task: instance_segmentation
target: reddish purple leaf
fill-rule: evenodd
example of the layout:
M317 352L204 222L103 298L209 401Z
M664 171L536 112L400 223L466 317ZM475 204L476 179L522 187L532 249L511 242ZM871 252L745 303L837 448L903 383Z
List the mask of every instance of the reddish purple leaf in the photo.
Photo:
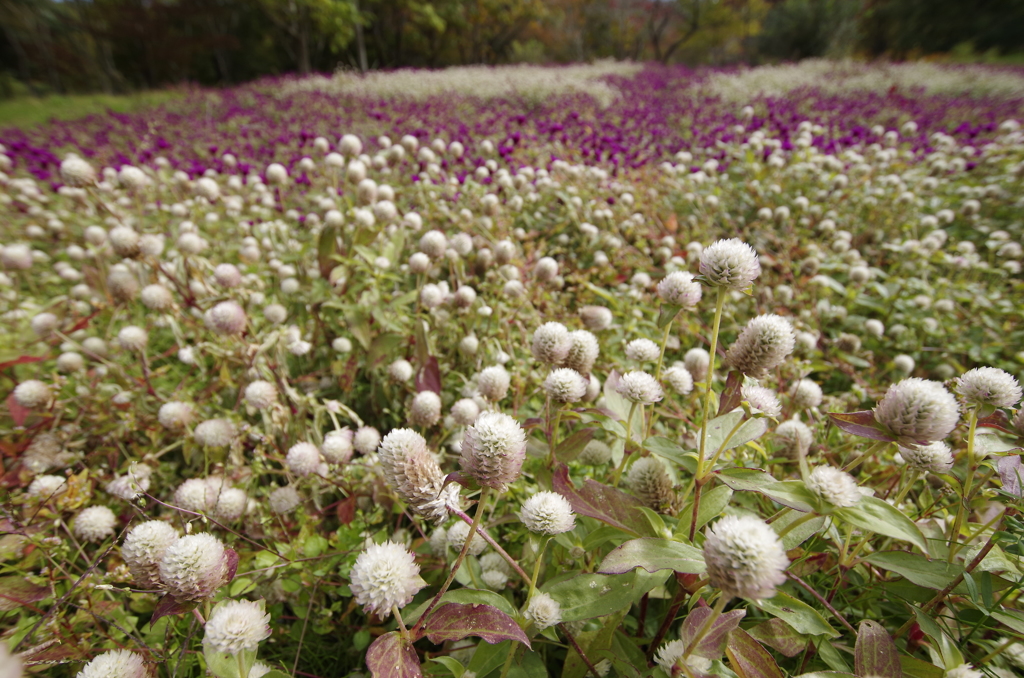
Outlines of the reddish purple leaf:
M374 678L422 678L422 672L418 656L410 644L404 643L398 631L392 631L377 638L371 645L367 651L366 662Z
M654 536L653 530L648 520L639 509L641 505L638 499L615 488L600 484L589 478L579 490L571 483L567 466L561 463L554 473L552 481L553 489L567 499L576 513L594 518L619 529L637 536Z
M737 628L729 633L726 653L730 662L730 668L742 678L783 678L783 674L772 657L752 636L741 629Z
M473 483L471 478L467 477L462 473L457 471L448 474L445 478L443 487L445 487L453 482L467 488L471 487Z
M736 609L725 613L718 617L694 649L693 653L704 658L716 660L721 658L725 651L729 633L738 627L746 613L746 609ZM713 610L705 606L698 606L692 610L684 621L680 629L680 638L687 647L709 617L713 614Z
M225 583L230 583L233 579L236 573L239 562L239 557L236 551L230 548L225 548L224 552L224 556L227 562L227 570Z
M889 634L881 624L871 620L862 620L859 625L855 647L855 670L858 676L876 676L880 678L902 678L902 669L898 650Z
M7 398L6 403L12 419L16 426L23 426L25 421L31 412L32 411L22 406L17 402L12 392Z
M1003 490L1018 497L1022 495L1021 480L1024 475L1024 470L1022 470L1021 459L1019 455L1000 457L997 462L997 467L1000 479L1002 482Z
M439 395L441 394L441 378L438 361L435 356L430 356L427 360L425 364L421 366L416 378L416 388L417 392L428 391L432 391Z
M1004 411L996 409L993 413L978 420L977 425L979 427L993 428L1008 434L1015 435L1012 425Z
M150 620L151 628L160 619L166 616L177 616L189 612L196 607L196 603L176 600L171 594L165 594L159 602Z
M875 419L872 411L860 411L851 413L827 413L833 423L842 430L850 434L875 440L892 442L897 439L882 429Z
M597 429L588 427L576 431L563 440L559 442L556 451L556 458L562 462L569 462L576 458L593 438Z
M730 412L740 405L742 398L743 375L739 372L734 370L729 372L725 387L720 397L720 403L718 411L718 416Z
M772 618L753 627L747 631L760 643L773 648L787 657L793 657L804 651L808 641L787 623L779 618Z
M16 365L39 362L44 360L44 357L32 356L21 356L16 359L0 363L0 371Z
M529 640L519 625L508 615L492 606L480 604L449 603L439 608L430 617L424 626L424 633L431 642L438 644L448 641L461 640L469 636L476 636L493 645L505 640L514 640L530 647Z
M50 587L34 584L19 576L0 577L0 612L12 611L44 599L50 595Z

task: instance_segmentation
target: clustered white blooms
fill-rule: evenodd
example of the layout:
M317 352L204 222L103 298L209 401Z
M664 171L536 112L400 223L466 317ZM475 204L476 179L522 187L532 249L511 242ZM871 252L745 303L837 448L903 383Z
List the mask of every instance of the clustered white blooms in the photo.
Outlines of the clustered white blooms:
M702 250L700 257L699 271L712 286L738 290L745 290L761 274L761 267L756 252L747 244L737 239L725 239L717 241Z
M663 645L658 651L655 657L655 661L669 676L688 675L688 671L683 670L684 665L688 670L707 673L712 661L703 657L693 654L685 659L686 643L681 640L673 640Z
M853 476L838 469L828 466L817 466L811 472L806 481L806 485L809 490L830 504L839 508L851 507L857 504L863 495Z
M955 399L940 383L918 378L909 378L891 385L874 409L875 419L901 440L911 444L926 444L944 439L953 431L959 419L959 410Z
M210 599L220 587L226 583L229 575L229 563L230 557L223 544L217 537L207 533L187 535L171 543L166 549L159 566L160 579L172 596L183 601L201 601Z
M517 421L505 413L485 412L479 416L475 423L466 429L462 443L461 462L463 469L482 486L494 488L501 492L519 476L522 465L525 459L526 441L525 433Z
M99 542L113 535L116 522L116 515L106 506L92 506L80 511L75 519L73 531L76 537L88 542Z
M150 672L144 662L142 655L128 650L112 650L97 656L82 668L75 678L146 678Z
M121 555L131 573L136 586L145 589L164 588L159 571L163 557L168 547L179 539L179 534L171 525L163 521L151 520L137 525L129 531L121 547Z
M445 485L445 477L422 435L411 429L394 429L383 438L378 449L378 456L387 482L410 507L415 513L439 524L447 519L450 509L459 509L459 485L455 483Z
M575 524L575 516L569 503L562 495L549 491L542 491L532 496L524 502L519 514L521 520L530 531L548 535L556 535L572 530Z
M654 456L648 456L637 459L629 468L626 482L632 492L648 507L657 510L670 505L674 498L673 483L663 462Z
M263 605L252 600L224 601L216 607L204 627L204 645L217 652L235 655L245 651L257 650L260 642L271 636L270 614L265 612Z
M716 522L707 532L703 550L710 584L722 591L722 595L728 598L741 597L757 600L772 597L776 588L786 580L785 571L789 563L781 541L771 527L762 520L752 516L725 516Z
M237 428L232 421L222 418L215 418L203 422L196 426L193 432L193 437L200 446L208 448L226 447L234 441L237 435Z
M781 405L775 392L765 387L754 384L747 383L742 386L741 391L743 399L747 402L753 411L764 414L770 417L777 417L781 412Z
M658 295L663 302L689 310L694 309L702 297L702 290L691 274L683 271L674 271L658 282L657 291Z
M741 333L726 353L725 365L753 378L763 378L771 370L778 366L793 352L795 345L795 335L789 320L774 314L766 314L754 318L746 325Z
M558 403L573 403L583 399L586 394L588 381L578 372L569 368L556 368L549 373L544 382L543 387L548 397Z
M420 568L416 563L413 555L402 545L389 541L382 544L372 544L358 556L350 574L350 587L357 603L363 607L366 612L371 612L382 618L389 617L393 608L401 608L408 604L419 590L427 585L419 575Z
M541 630L561 623L562 619L562 613L560 604L547 593L537 592L530 600L525 613L525 617L536 625Z
M694 384L693 378L691 374L682 363L677 363L664 372L663 378L676 393L682 395L686 395L692 392Z
M905 447L899 445L899 456L911 467L928 473L941 474L948 473L954 464L953 454L949 445L942 441L937 441L929 444Z
M557 366L563 363L567 357L573 345L573 341L567 328L559 322L547 322L539 327L532 336L531 349L534 358L540 362L552 366Z
M457 522L448 529L446 533L447 544L457 550L461 550L464 546L471 530L471 526L464 522ZM478 556L486 550L487 546L487 542L481 535L478 530L470 541L467 551L470 555Z
M631 371L620 376L615 388L617 393L632 403L648 405L658 402L663 399L663 391L654 376L642 371Z
M1016 378L1003 370L991 367L979 367L965 373L956 380L955 390L965 404L971 406L990 406L1002 408L1011 408L1018 404L1022 397L1022 389Z

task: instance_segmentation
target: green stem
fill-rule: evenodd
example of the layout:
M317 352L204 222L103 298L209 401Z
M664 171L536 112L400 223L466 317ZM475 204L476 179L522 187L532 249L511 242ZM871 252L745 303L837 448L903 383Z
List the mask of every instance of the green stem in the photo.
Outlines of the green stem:
M684 660L688 658L711 629L713 625L721 615L728 600L728 599L723 593L719 598L714 607L711 614L705 621L699 629L687 647L683 655Z
M966 478L963 488L963 495L959 504L950 539L950 548L947 561L951 563L959 549L959 538L966 512L972 497L972 486L976 469L976 462L974 448L977 419L977 408L970 408L969 419L967 453L967 462L968 466Z
M818 516L814 513L807 513L784 527L776 534L780 540L791 531L798 526Z
M746 421L749 421L743 416L729 432L712 458L708 464L707 469L713 469L720 456L726 448L726 446L733 436Z
M558 433L563 409L563 405L560 404L556 412L553 425L550 436L550 449L549 468L553 467L556 460L556 452L558 437Z
M408 641L409 639L409 634L408 630L405 625L400 613L399 609L397 605L392 605L392 611L395 616L397 622L400 629L400 633L403 640Z
M526 604L528 606L530 601L536 592L536 586L543 560L546 548L551 538L547 537L543 542L542 547L538 553L530 583L530 588Z
M909 473L907 473L907 466L904 466L901 476L900 482L903 483L905 481L894 501L894 505L897 506L901 504L909 491L915 483L919 475L916 470ZM910 478L905 478L908 474Z
M509 648L509 652L502 669L500 676L500 678L507 678L507 676L511 666L516 649L516 641L512 640Z
M613 477L613 486L617 487L619 483L623 470L628 458L629 452L629 446L632 437L631 432L632 423L638 403L634 401L631 406L627 420L626 433L624 444L623 457L615 471Z
M655 374L655 379L660 381L667 344L671 331L674 320L665 327L661 343L660 352Z
M845 472L849 472L858 466L869 457L887 448L891 441L877 441L862 454L856 457L841 469Z
M721 287L716 287L716 307L710 343L709 361L705 383L705 395L703 409L703 417L701 427L699 450L697 461L697 467L695 476L698 481L704 478L704 464L711 404L713 390L712 385L719 333L725 298L725 289Z

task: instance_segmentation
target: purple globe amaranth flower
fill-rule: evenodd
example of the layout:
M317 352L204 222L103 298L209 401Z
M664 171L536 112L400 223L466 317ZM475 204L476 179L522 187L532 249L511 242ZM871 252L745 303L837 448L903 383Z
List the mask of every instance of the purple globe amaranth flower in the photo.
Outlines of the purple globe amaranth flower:
M475 423L466 429L462 443L461 462L464 471L482 486L496 489L503 493L508 484L517 479L525 458L526 442L525 433L517 421L504 413L487 412L480 415Z

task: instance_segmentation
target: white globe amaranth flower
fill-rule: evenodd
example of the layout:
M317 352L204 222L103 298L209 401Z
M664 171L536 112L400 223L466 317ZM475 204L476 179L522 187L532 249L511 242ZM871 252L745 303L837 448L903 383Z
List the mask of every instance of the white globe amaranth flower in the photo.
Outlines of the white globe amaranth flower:
M806 481L806 485L809 490L829 503L839 508L851 507L857 504L863 496L853 476L838 469L828 466L818 466L812 470Z
M684 356L684 365L693 378L694 382L704 382L707 378L707 373L710 363L710 355L707 350L699 347L696 347L688 350Z
M531 343L531 351L535 359L542 363L552 366L559 366L565 361L573 345L573 341L568 330L563 324L556 322L546 322L534 331Z
M41 337L49 336L53 331L59 328L60 324L60 320L53 313L45 312L34 316L30 322L30 327L35 334Z
M359 452L364 455L373 454L376 450L381 441L381 435L376 428L368 426L362 426L356 430L353 436L353 447Z
M448 247L448 242L445 234L437 230L432 230L427 232L420 238L419 245L419 250L432 259L438 259L443 257Z
M138 465L126 474L115 478L108 483L105 488L107 493L127 501L131 501L147 491L150 486L151 469L144 465Z
M815 382L809 379L800 379L792 387L790 393L791 398L794 405L801 408L812 408L820 406L823 399L823 393L821 387Z
M586 395L588 380L575 370L568 368L556 368L549 373L543 384L544 391L549 398L558 403L571 403L578 402Z
M330 431L325 437L321 450L323 456L330 464L344 464L350 461L354 451L353 439L355 433L346 427L339 430Z
M279 515L289 513L301 503L301 498L297 490L292 485L287 485L275 489L269 496L268 500L272 512Z
M83 509L75 518L73 530L76 537L87 542L100 542L113 535L116 522L116 515L106 506L93 506Z
M481 371L477 377L477 387L481 395L490 402L495 403L505 398L508 392L511 382L511 378L507 370L503 367L498 365L488 367Z
M569 333L572 343L569 351L563 362L563 366L574 370L582 375L589 375L599 354L599 344L597 338L589 330L577 330Z
M742 386L741 391L742 397L749 405L754 412L759 412L771 417L777 417L781 412L781 405L776 394L773 390L751 383L747 383Z
M693 310L702 298L702 288L690 273L682 271L674 271L661 280L657 286L657 292L660 299L665 303L680 307L685 310Z
M507 574L498 570L482 570L481 579L485 586L491 590L500 591L504 590L507 584L509 578Z
M53 475L41 475L35 477L26 490L27 495L34 498L45 500L55 497L65 492L68 488L65 478Z
M471 526L462 521L456 523L448 529L446 534L447 544L460 552L468 537ZM487 543L483 538L478 531L474 536L467 551L470 555L479 556L487 547Z
M419 574L420 569L413 555L402 545L389 541L382 544L372 544L358 556L350 574L350 588L357 602L367 613L371 612L382 618L389 617L393 608L401 608L408 604L419 590L423 588L426 584Z
M890 386L886 393L873 410L875 419L897 437L915 444L926 444L944 439L952 432L960 418L956 399L938 382L915 378L908 378Z
M933 474L944 474L950 471L954 463L953 455L949 445L940 440L926 445L910 446L911 447L898 446L899 454L906 463L913 468Z
M458 426L468 426L474 424L480 413L480 407L472 398L462 398L453 404L450 411L453 419Z
M244 331L247 321L247 317L243 308L236 302L228 300L218 303L205 314L205 323L208 328L218 334L225 335L237 335Z
M686 395L692 392L694 385L694 381L691 374L681 362L669 368L663 375L664 380L672 389L676 393L680 395Z
M205 448L215 448L228 446L234 441L238 433L235 424L228 419L216 418L201 422L193 431L193 436L197 444Z
M632 340L627 343L624 351L627 359L638 362L652 362L657 361L660 356L660 347L654 342L648 339L641 338Z
M562 617L561 605L548 594L541 592L537 592L531 599L524 614L525 618L533 623L541 630L561 623Z
M409 420L412 425L428 428L438 423L441 417L442 403L440 396L433 391L428 390L418 392L414 397L409 408Z
M630 467L626 479L626 483L632 492L648 507L656 510L671 504L675 497L673 489L673 483L663 462L654 456L647 456L636 460Z
M663 391L654 376L642 371L630 371L620 376L615 388L616 392L630 402L648 405L658 402L663 399Z
M916 364L915 360L909 355L901 354L896 356L893 360L894 367L899 371L908 374L912 373L914 371Z
M758 379L765 377L770 370L778 366L794 351L795 337L790 321L776 314L765 314L754 318L746 325L726 354L725 364L728 368L737 370L743 374Z
M125 226L119 226L114 228L109 232L108 239L115 253L119 256L129 258L135 257L139 253L140 235L132 228Z
M175 431L182 430L190 424L194 416L194 409L191 404L183 402L172 401L162 404L158 412L158 420L161 425L170 430Z
M321 454L319 449L313 444L306 442L300 442L289 448L286 457L285 462L289 470L297 476L302 477L310 475L316 472L321 461Z
M745 290L760 275L761 267L757 254L751 246L735 238L718 240L703 250L700 255L699 269L710 285L735 290Z
M144 350L148 343L148 333L141 327L128 325L120 330L117 337L119 345L125 350L133 352L140 352Z
M580 453L578 460L581 463L587 465L598 466L609 463L612 458L612 450L606 443L600 440L591 440Z
M957 378L954 389L964 404L970 406L990 406L1000 408L1011 408L1018 404L1022 397L1022 390L1016 378L1005 371L994 367L981 367L970 370Z
M421 288L419 297L421 303L425 308L430 309L436 308L443 304L446 296L444 290L438 285L431 283L427 283Z
M662 645L655 657L655 661L669 676L684 675L689 674L681 670L684 665L695 672L707 674L712 662L709 659L695 655L684 659L686 644L681 640L675 640ZM680 668L674 671L676 667Z
M558 275L559 267L558 262L551 257L545 257L539 259L536 264L534 270L534 275L537 281L542 283L552 281Z
M21 655L12 655L10 652L6 643L0 643L0 678L22 678L23 674L23 663Z
M111 650L97 656L88 663L77 673L76 678L147 678L150 674L142 655L128 650Z
M287 309L283 306L279 304L270 304L263 309L264 316L268 322L277 325L284 323L287 318Z
M244 393L244 397L247 404L258 410L266 409L275 403L277 399L277 388L273 383L262 380L258 380L252 382L246 386Z
M237 488L221 488L216 495L216 501L212 513L215 518L222 521L229 522L237 520L243 516L247 508L248 502L248 497L244 490Z
M236 655L244 651L253 651L258 649L259 643L271 635L270 616L261 603L247 600L225 601L215 607L204 627L204 635L203 644L217 652Z
M575 516L569 503L562 495L549 491L542 491L532 496L524 502L519 514L520 519L531 532L552 535L560 534L572 530L575 526Z
M526 443L525 433L517 421L505 413L486 412L480 415L475 423L466 429L463 440L461 454L461 463L464 470L482 486L494 488L501 492L518 477L525 457Z
M409 381L415 375L415 369L409 361L404 359L397 359L390 364L388 368L388 376L393 380L400 383Z
M167 547L159 567L160 578L170 594L180 601L202 601L210 598L227 582L229 573L229 555L222 542L213 535L205 533L187 535L180 538Z
M205 512L215 504L215 497L209 502L208 495L210 488L206 478L192 478L184 481L176 489L174 495L174 502L176 507L193 512Z
M129 531L121 547L122 558L128 567L136 587L143 589L162 589L164 586L159 573L160 564L168 547L178 540L180 536L176 529L167 522L156 520L152 520L137 525Z
M413 512L438 524L447 519L450 508L459 508L459 485L454 482L445 486L445 476L434 457L428 450L426 440L417 432L411 429L394 429L381 440L378 450L378 456L387 482L411 508Z
M595 331L600 331L606 329L611 326L614 318L612 311L606 307L590 305L580 308L579 314L584 325L588 330Z
M725 516L716 522L707 532L703 550L710 584L721 590L723 595L729 598L740 597L758 600L774 596L776 587L785 581L785 569L790 565L783 546L777 535L767 523L753 516Z
M1018 642L1011 642L1003 651L1003 656L1007 658L1016 668L1024 669L1024 643ZM1001 638L999 644L999 646L1009 641L1007 638Z
M51 390L49 385L39 380L31 379L22 382L14 389L13 396L18 405L31 410L40 409L48 405L51 399Z
M170 291L162 285L158 284L151 284L143 288L140 293L140 300L147 308L157 311L164 311L170 308L173 304L173 297Z
M775 433L781 444L781 450L789 459L796 459L801 455L807 453L813 440L813 433L807 425L796 419L791 419L781 423L776 429Z
M70 154L61 162L59 171L62 181L69 186L79 188L91 185L96 182L96 170L85 160L76 155Z

